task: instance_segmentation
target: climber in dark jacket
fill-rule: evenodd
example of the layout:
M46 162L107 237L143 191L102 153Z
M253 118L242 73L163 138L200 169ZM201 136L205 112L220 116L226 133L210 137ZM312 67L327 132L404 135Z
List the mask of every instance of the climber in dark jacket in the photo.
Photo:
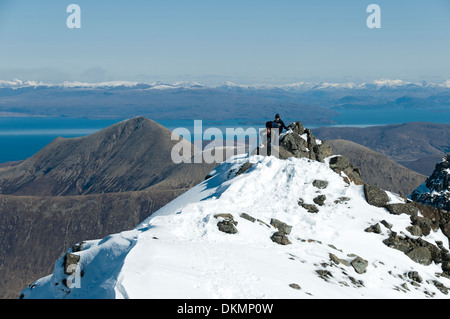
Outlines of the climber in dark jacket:
M278 114L275 115L275 119L272 123L272 128L277 128L279 130L278 133L279 134L281 134L283 130L284 129L288 130L288 129L285 124L280 118L280 115Z

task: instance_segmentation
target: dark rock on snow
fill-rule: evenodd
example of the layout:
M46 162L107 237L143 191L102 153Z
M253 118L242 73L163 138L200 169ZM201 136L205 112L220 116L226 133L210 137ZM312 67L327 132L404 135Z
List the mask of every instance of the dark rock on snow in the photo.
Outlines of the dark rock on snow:
M292 226L288 225L287 224L276 219L271 219L270 224L281 232L282 232L287 235L291 234Z
M389 198L385 191L384 191L377 187L366 184L364 184L364 192L367 202L371 205L379 207L383 207L386 206L389 201Z
M280 231L277 231L271 236L271 240L276 243L282 245L287 245L291 244L291 243L285 233Z
M313 186L319 189L325 189L328 185L329 184L328 181L318 180L314 180L313 182Z
M346 157L338 155L330 158L330 163L329 161L330 168L334 171L339 174L344 173L348 179L343 179L348 183L352 182L359 186L364 184L359 168L355 168L350 162L350 160Z
M235 227L238 223L237 222L233 220L233 216L230 214L217 214L213 217L223 220L219 221L217 225L219 230L225 233L232 234L234 234L238 232L237 228Z
M280 136L279 153L281 159L286 159L290 157L307 158L323 162L325 158L331 156L333 153L332 148L326 143L315 138L310 130L304 128L301 122L294 122L288 128L293 132Z
M250 221L253 222L257 221L256 220L255 218L245 213L241 213L243 214L240 214L240 217Z
M366 272L366 268L368 267L368 261L358 256L350 262L351 265L355 270L358 274L362 274Z
M320 206L323 206L325 204L326 196L327 195L320 195L318 196L313 199L314 203Z
M380 234L381 232L381 228L379 224L377 223L374 225L370 226L364 230L366 232Z
M253 166L253 164L249 162L244 163L242 166L241 166L236 174L236 176L238 176L244 173L248 170Z

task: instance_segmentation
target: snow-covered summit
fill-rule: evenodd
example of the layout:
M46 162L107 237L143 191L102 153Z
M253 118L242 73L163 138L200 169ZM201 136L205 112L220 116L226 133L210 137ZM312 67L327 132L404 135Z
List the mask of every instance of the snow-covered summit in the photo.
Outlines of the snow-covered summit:
M341 173L336 173L330 163L336 156L328 157L322 162L304 158L279 159L272 157L242 155L231 158L209 174L207 179L162 208L133 229L98 240L90 240L76 245L57 260L52 274L37 281L21 292L21 298L402 298L447 297L450 280L443 269L445 251L449 244L448 239L437 226L426 235L418 232L410 233L412 216L398 212L403 208L412 209L403 199L394 194L351 182Z

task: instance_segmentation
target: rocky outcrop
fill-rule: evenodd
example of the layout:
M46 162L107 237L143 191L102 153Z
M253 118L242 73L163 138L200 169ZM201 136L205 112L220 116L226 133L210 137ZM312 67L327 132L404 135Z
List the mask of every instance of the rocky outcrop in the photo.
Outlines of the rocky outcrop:
M325 203L326 199L326 195L320 195L316 197L313 200L314 203L320 206L323 206Z
M70 275L72 275L74 272L75 274L75 269L78 264L78 263L80 260L80 256L70 252L67 252L64 257L64 273Z
M318 213L319 211L319 210L316 205L312 204L305 203L303 199L301 198L299 198L298 203L298 205L302 207L308 211L310 213Z
M285 233L281 231L277 231L271 236L271 240L276 243L282 245L288 245L292 243L290 241Z
M238 232L237 228L235 227L237 224L237 222L230 220L225 220L218 222L218 224L217 225L219 230L225 233L232 234L234 234Z
M349 159L343 156L339 155L330 158L329 164L331 169L337 173L342 175L341 173L345 174L344 180L348 183L352 182L358 185L363 185L364 183L359 169L354 167L351 163Z
M238 231L236 227L238 223L238 222L234 220L233 216L230 214L216 214L214 217L220 220L217 224L218 229L222 232L230 234L236 234Z
M253 223L254 222L257 220L255 218L251 216L246 213L242 213L241 215L240 213L240 217L245 219Z
M383 207L386 206L389 201L389 197L386 192L374 186L366 184L364 184L364 192L367 202L371 205L379 207Z
M326 143L318 139L316 139L310 130L304 128L301 122L296 122L288 126L289 130L287 133L280 135L280 142L279 155L281 159L286 159L290 157L307 158L323 162L325 158L331 156L333 153L332 148Z
M411 226L407 230L411 233L413 233L418 236L422 235L426 236L430 234L431 231L436 231L441 229L445 236L447 236L450 240L450 214L446 211L432 206L410 201L403 203L397 203L389 204L389 197L386 192L374 186L366 184L364 186L364 192L367 202L371 205L384 208L391 214L396 215L405 214L410 216Z
M410 194L409 198L415 201L449 211L450 211L450 154L448 154L437 164L434 171L430 177L420 186Z
M332 148L335 154L339 154L347 157L354 166L359 168L364 182L381 188L403 196L407 196L415 189L426 180L427 176L420 174L405 167L397 163L390 159L385 155L358 144L345 140L325 140Z
M253 166L253 164L249 162L244 163L241 167L240 167L235 176L238 176L244 173L248 170Z
M358 256L350 262L351 265L358 274L362 274L366 272L366 268L368 267L368 261Z
M430 243L421 237L428 236L432 231L435 232L441 230L444 235L450 239L450 214L446 211L432 206L410 201L403 203L399 203L389 204L389 197L386 192L377 187L365 184L364 189L366 200L369 204L386 209L390 214L397 215L405 214L410 216L411 224L404 229L412 236L405 235L400 235L396 232L391 231L391 225L384 221L380 222L388 229L388 237L382 241L387 246L401 251L415 262L425 265L429 265L433 262L442 265L443 273L450 277L450 255L448 250L443 246L442 242ZM370 232L378 234L382 233L381 226L377 223L365 229L366 232Z
M389 247L402 251L406 255L414 261L424 265L428 265L432 262L438 264L445 260L449 258L448 254L448 250L441 246L443 248L440 248L437 246L420 238L412 238L405 236L401 236L394 232L390 232L389 237L382 242Z
M340 155L331 157L333 154L333 149L329 144L315 137L309 129L305 129L301 122L296 122L289 125L288 129L290 130L280 135L279 150L279 159L286 159L291 157L304 158L324 162L326 158L330 157L329 165L331 169L342 176L347 183L353 182L357 185L361 185L364 183L359 168L354 167L348 158ZM327 187L327 181L316 181L315 187L322 189Z
M413 202L390 204L386 204L387 196L382 190L375 188L367 187L368 190L366 196L367 201L373 205L386 208L389 213L396 215L405 214L410 216L411 225L405 229L412 237L405 234L401 236L396 232L390 230L391 226L384 221L380 222L388 229L388 238L384 239L383 243L389 247L401 251L412 260L423 265L428 265L432 263L441 264L443 272L448 276L450 275L450 255L448 250L443 246L442 242L431 243L421 238L428 235L433 231L441 230L450 240L450 214L435 207ZM372 232L378 234L382 233L380 225L378 223L365 229L366 232Z
M319 189L326 189L324 188L328 187L328 181L318 180L314 180L313 182L313 186Z
M425 236L429 235L431 231L438 231L440 228L446 237L450 238L450 213L444 210L439 209L435 207L414 202L406 202L408 203L390 204L385 206L389 213L397 215L406 214L410 216L411 224L420 228L421 233Z
M276 219L271 219L270 224L277 229L278 229L278 231L282 232L287 235L291 234L292 226L288 225L285 223Z
M379 234L383 231L381 231L381 227L379 223L377 223L375 224L370 226L364 230L366 232Z

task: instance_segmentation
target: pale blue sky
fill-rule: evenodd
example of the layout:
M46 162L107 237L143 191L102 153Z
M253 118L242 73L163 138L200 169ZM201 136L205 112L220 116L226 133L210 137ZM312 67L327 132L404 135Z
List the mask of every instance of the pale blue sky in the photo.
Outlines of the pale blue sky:
M149 82L158 80L169 81L193 80L206 84L217 84L226 80L244 84L257 83L288 83L298 81L368 81L382 78L442 82L450 78L450 0L375 0L371 1L353 0L239 0L127 0L69 0L0 0L0 79L38 80L51 82L124 80ZM66 25L66 8L71 2L81 6L82 29L69 30ZM368 29L366 8L371 2L381 6L382 29Z

